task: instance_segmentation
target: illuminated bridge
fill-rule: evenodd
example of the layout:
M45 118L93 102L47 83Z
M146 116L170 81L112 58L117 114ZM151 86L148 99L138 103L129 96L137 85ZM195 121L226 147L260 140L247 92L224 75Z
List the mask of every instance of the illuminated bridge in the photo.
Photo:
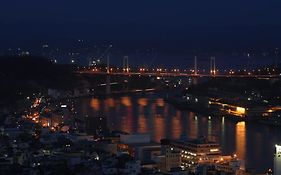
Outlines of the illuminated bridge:
M280 78L281 76L280 74L261 74L257 75L253 74L242 74L244 75L236 74L195 74L183 72L115 72L111 71L107 72L97 71L87 70L83 70L85 71L79 71L76 73L83 74L102 75L106 75L119 76L117 75L124 76L130 76L134 75L143 76L151 76L170 77L216 77L243 78Z
M77 73L82 74L102 75L123 76L133 76L131 75L140 76L148 76L171 77L209 77L244 78L266 78L268 79L273 78L277 78L281 77L281 73L274 69L267 68L254 70L247 70L245 69L236 71L232 69L229 70L219 71L216 66L216 61L215 57L211 57L210 62L210 67L209 71L204 70L198 70L197 65L197 56L194 60L194 65L193 69L188 70L172 69L155 68L155 69L140 68L130 69L128 61L128 56L124 56L123 63L123 67L121 68L111 67L109 64L109 56L107 59L106 67L103 68L95 66L96 67L85 67L81 70L77 71Z
M214 77L237 78L257 78L264 79L279 78L281 77L281 73L279 73L274 69L267 68L255 70L247 70L245 69L236 71L232 69L229 70L219 71L216 66L216 58L211 56L210 61L210 67L209 72L204 69L200 71L198 69L197 60L197 56L195 56L194 61L194 65L193 69L188 70L172 69L171 70L160 68L153 69L141 68L131 69L129 65L129 60L128 56L124 56L123 61L123 67L121 68L111 67L109 63L109 54L106 61L106 68L101 68L96 66L94 67L87 67L89 68L83 67L85 68L76 72L82 74L102 75L123 76L133 76L131 75L140 76L146 76L169 77ZM111 44L105 52L106 54L112 46Z

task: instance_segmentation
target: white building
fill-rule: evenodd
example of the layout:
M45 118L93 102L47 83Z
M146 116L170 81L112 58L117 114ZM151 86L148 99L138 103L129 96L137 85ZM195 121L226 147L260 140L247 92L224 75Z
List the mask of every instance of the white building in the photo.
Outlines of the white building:
M274 158L274 174L277 175L281 175L281 145L277 145L275 146L276 148L276 152Z

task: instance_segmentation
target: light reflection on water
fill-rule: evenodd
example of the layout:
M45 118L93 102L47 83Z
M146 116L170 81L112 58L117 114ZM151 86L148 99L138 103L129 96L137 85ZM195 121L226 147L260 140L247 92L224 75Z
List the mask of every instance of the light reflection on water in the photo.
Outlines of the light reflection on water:
M256 168L260 171L264 171L273 166L274 145L281 141L280 129L273 128L256 124L249 124L244 122L236 123L225 118L202 116L189 111L181 111L166 103L163 98L160 98L155 95L151 94L146 96L142 95L127 96L101 99L95 98L88 98L78 99L76 104L78 113L82 117L88 115L89 117L93 117L102 115L107 117L108 126L112 130L120 130L131 133L149 133L153 141L158 142L164 137L169 138L178 139L182 137L196 138L201 136L205 136L212 140L220 142L224 154L232 154L236 153L238 157L246 160L246 167L251 168Z
M100 100L96 98L93 98L91 101L91 107L96 111L100 111Z
M236 124L236 152L238 157L242 159L245 159L246 142L246 129L245 122L240 122Z

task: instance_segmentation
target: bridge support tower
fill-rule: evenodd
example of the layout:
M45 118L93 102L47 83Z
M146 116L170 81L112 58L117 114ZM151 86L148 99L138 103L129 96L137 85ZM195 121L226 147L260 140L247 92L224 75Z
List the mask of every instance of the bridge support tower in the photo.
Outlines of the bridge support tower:
M210 75L211 75L215 76L217 72L216 71L216 64L215 57L211 57L210 60Z
M106 95L112 94L111 93L111 87L110 76L110 72L109 59L109 55L107 55L107 67L106 82Z
M123 72L128 73L129 73L129 57L128 56L124 56L123 59Z

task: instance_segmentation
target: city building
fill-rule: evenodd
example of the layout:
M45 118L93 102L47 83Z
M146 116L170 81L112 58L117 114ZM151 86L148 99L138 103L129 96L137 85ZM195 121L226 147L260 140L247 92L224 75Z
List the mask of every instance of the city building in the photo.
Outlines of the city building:
M238 159L236 155L230 156L222 156L221 148L219 144L215 142L207 140L205 137L200 137L202 138L194 139L177 140L163 139L161 141L161 145L166 149L166 153L165 158L167 163L171 163L171 167L176 165L176 163L180 162L180 167L188 170L194 173L198 171L198 168L203 167L215 167L216 171L227 173L239 174L244 172L244 161ZM172 159L169 160L169 155L172 155ZM178 161L177 156L180 156ZM179 154L176 154L178 150ZM170 167L166 165L166 167Z
M175 169L176 168L180 168L181 166L181 152L178 150L173 148L168 145L162 145L161 147L163 156L162 157L160 160L160 167L159 167L162 172L170 172L170 171Z
M165 139L161 140L161 145L166 145L172 149L175 149L181 151L181 165L184 167L195 170L196 166L200 164L212 163L220 160L221 158L221 148L219 144L215 142L208 141L206 138L202 137L202 138L190 140L173 140Z
M274 174L277 175L281 174L281 145L275 145L276 151L274 158Z
M121 134L120 137L120 141L117 145L117 151L120 153L127 153L133 157L137 160L140 160L142 164L143 163L151 162L154 156L154 155L158 154L159 155L161 151L161 147L160 144L159 144L152 142L151 141L150 135L146 134Z
M224 173L228 174L243 175L244 175L245 171L245 164L243 160L234 159L233 160L231 156L226 156L222 157L221 161L216 163L216 170L217 170Z

